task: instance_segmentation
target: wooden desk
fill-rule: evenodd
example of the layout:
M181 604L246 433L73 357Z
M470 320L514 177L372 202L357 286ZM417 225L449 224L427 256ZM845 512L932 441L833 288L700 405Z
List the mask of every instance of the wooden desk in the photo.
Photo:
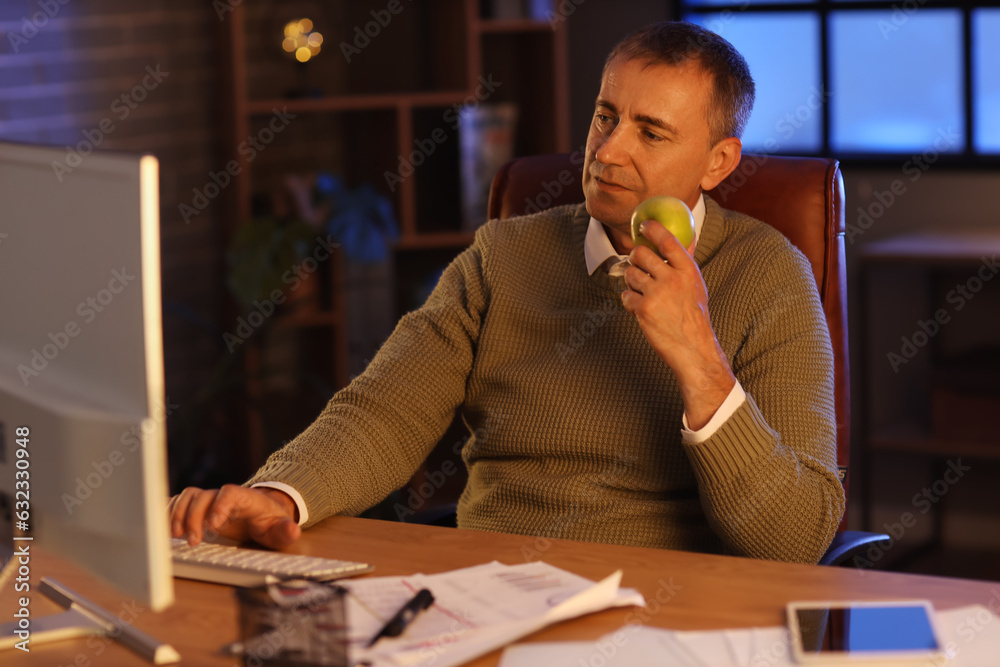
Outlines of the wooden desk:
M692 629L781 625L785 602L798 599L863 599L927 597L941 610L974 603L1000 605L1000 583L787 564L682 552L613 546L337 517L310 530L292 550L299 553L331 556L375 563L377 575L431 573L498 560L510 565L539 559L597 581L620 568L624 570L623 586L641 589L649 607L608 610L547 628L531 636L530 640L566 640L598 637L631 621L667 628ZM139 612L134 621L135 626L174 646L188 665L234 665L239 661L217 655L221 646L236 639L236 605L231 588L176 579L176 603L164 613ZM36 647L30 654L3 655L4 665L42 665L46 667L139 666L145 663L125 649L98 637ZM56 558L37 553L31 564L35 575L51 576L115 613L130 614L110 588ZM30 611L36 617L57 611L56 605L33 591ZM15 595L9 584L0 596L0 619L11 620ZM481 667L496 664L501 653L497 651L469 664Z

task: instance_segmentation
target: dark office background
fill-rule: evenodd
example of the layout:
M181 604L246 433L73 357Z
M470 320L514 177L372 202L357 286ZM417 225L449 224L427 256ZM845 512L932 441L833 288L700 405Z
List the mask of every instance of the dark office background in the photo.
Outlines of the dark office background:
M172 483L191 481L240 481L226 476L240 467L222 459L213 440L241 430L228 428L240 418L233 403L236 389L217 383L225 349L219 333L231 329L232 299L224 284L228 210L224 195L186 221L178 208L229 159L222 136L227 114L225 73L218 6L203 0L152 0L141 4L119 0L5 0L0 7L0 139L75 146L89 135L100 149L154 152L161 161L162 260L167 393L178 414L199 417L171 424ZM859 330L861 294L858 270L864 245L898 234L925 231L950 233L959 228L997 231L1000 219L1000 167L987 161L939 160L912 181L904 171L907 155L872 160L844 158L848 225L854 223L903 177L907 189L848 245L853 389L856 416L864 393L860 383L865 343ZM1000 550L1000 467L993 456L961 457L970 469L939 503L947 512L922 514L912 498L944 474L949 457L883 451L868 459L876 488L872 529L897 521L903 512L914 512L919 520L878 567L890 562L931 534L937 520L947 548L905 565L915 570L1000 579L995 558ZM611 46L634 27L677 14L674 5L664 1L578 0L565 3L568 49L571 147L583 146L605 55ZM1000 289L994 281L971 304L982 344L996 351ZM161 82L147 87L145 98L133 107L115 103L125 91L133 90L152 71L161 73ZM203 434L185 433L183 448L175 444L176 429L196 424ZM901 282L901 301L906 301L906 290L923 290L923 280L914 274L913 283ZM96 123L106 116L114 119L113 130L94 135ZM900 331L911 334L917 320L903 310ZM863 523L858 498L851 495L852 525ZM892 376L890 366L879 361L870 372ZM893 322L894 301L883 305L886 321ZM855 448L864 438L855 422ZM341 58L332 44L325 56ZM881 360L889 350L875 350L874 357ZM44 17L28 26L24 17ZM315 3L297 2L307 10Z

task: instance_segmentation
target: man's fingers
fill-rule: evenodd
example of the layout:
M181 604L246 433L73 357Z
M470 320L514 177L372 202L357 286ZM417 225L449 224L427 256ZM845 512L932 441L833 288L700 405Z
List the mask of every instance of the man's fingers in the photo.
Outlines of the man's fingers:
M273 549L282 549L294 543L301 535L301 527L297 525L295 521L287 518L282 518L274 522L274 520L252 524L250 534L251 539L258 543Z
M210 510L206 517L206 524L214 530L219 531L224 530L231 521L241 517L249 504L248 500L240 497L249 490L235 485L225 485L220 489Z
M195 545L202 541L203 534L203 527L207 513L217 495L217 491L211 490L205 491L199 490L193 496L187 508L184 524L187 534L189 544Z
M642 297L641 295L636 292L631 290L622 292L621 297L622 304L626 311L635 315L638 304Z
M629 261L630 267L626 267L626 278L628 275L628 269L633 267L647 274L654 276L663 267L664 261L657 253L644 246L636 246L631 252L629 256Z
M661 225L653 221L645 221L641 228L642 234L656 245L661 257L676 268L692 261L687 252L674 235Z
M693 258L694 258L694 252L696 247L697 241L697 237L695 237L686 249L687 254Z
M168 512L171 534L172 537L181 537L183 534L183 525L181 509L181 503L182 493L171 497L168 507Z
M186 531L185 526L189 507L193 498L203 490L193 487L188 487L179 494L172 498L170 504L170 515L171 533L173 537L183 537Z
M650 282L653 280L649 273L639 265L634 263L626 268L624 275L626 286L631 290L639 294L644 294Z

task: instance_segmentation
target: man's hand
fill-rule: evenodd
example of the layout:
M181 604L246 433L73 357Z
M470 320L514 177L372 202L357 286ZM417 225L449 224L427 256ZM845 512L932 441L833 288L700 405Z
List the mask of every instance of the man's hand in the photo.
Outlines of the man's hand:
M301 528L297 525L295 504L288 495L276 489L264 488L248 488L236 485L226 485L219 489L205 490L190 486L171 499L169 504L171 535L178 538L186 536L189 544L195 545L202 541L203 536L214 534L241 542L251 540L269 548L280 549L296 541L301 534Z
M636 316L647 340L661 359L673 370L678 379L682 393L689 427L696 431L708 423L735 385L736 380L716 338L710 322L707 291L698 267L689 252L695 244L686 251L672 234L655 221L646 221L641 228L643 235L655 244L666 262L646 247L636 245L630 256L630 265L624 275L629 289L622 294L623 307Z

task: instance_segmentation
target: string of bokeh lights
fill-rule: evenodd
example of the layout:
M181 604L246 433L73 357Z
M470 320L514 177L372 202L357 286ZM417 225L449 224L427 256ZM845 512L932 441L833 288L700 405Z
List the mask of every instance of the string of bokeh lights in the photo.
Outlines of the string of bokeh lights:
M287 52L293 55L300 62L306 62L320 53L323 41L323 37L318 31L314 31L313 21L307 18L289 21L284 28L284 39L281 47Z

